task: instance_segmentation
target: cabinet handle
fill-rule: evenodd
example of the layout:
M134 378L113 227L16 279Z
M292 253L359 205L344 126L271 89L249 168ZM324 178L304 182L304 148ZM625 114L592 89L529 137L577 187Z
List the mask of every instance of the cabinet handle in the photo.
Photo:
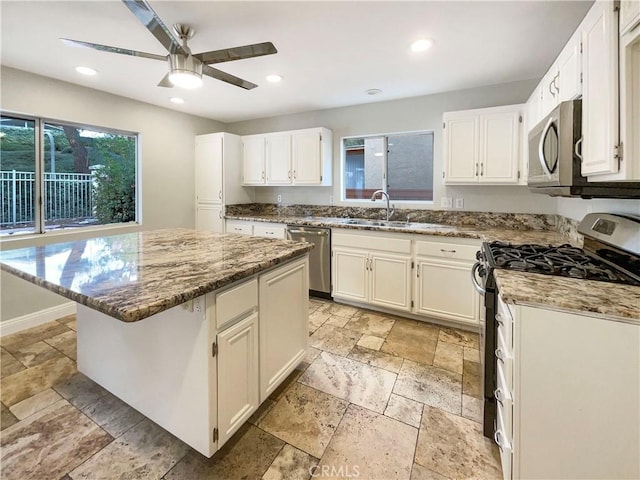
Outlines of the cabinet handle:
M483 163L481 163L480 166L480 176L483 176Z
M293 178L296 179L297 179L297 177L296 170L293 170Z
M219 218L222 219L223 218L222 213L220 210L219 214Z
M498 359L504 363L505 361L505 356L501 348L497 348L495 351L495 355Z
M504 403L504 396L502 392L501 388L497 388L494 392L494 397L502 406Z
M549 84L548 89L550 93L554 98L555 96L555 94L552 89L553 83L554 81L551 81ZM555 80L555 76L554 79Z
M495 319L496 317L496 322L497 322L499 326L504 326L504 322L501 314L499 313L497 313Z
M261 177L264 181L265 177L265 173L266 172L262 171L262 176Z
M494 440L500 450L503 450L504 449L504 445L502 443L502 433L500 430L496 430L494 434Z
M456 253L456 250L450 250L444 249L440 249L441 252L446 253Z
M476 161L475 168L475 172L474 176L478 176L478 164Z
M222 190L220 190L219 193L219 199L222 199Z
M288 179L290 180L292 176L291 175L291 171L289 171L288 174Z
M553 84L556 91L559 95L560 91L556 81L560 79L559 78L560 72L558 72L558 74L554 77Z

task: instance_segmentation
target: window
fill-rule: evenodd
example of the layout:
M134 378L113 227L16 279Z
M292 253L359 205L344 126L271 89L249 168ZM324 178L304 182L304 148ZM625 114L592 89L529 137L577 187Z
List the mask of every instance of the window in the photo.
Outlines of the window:
M137 135L130 133L119 132L93 127L81 126L32 118L1 114L0 119L0 195L2 202L0 213L0 235L19 233L42 233L49 230L131 222L137 221Z
M391 199L397 201L433 201L433 132L419 132L417 133L393 134L343 139L343 187L343 200L370 200L373 193L377 190L382 190L388 193Z

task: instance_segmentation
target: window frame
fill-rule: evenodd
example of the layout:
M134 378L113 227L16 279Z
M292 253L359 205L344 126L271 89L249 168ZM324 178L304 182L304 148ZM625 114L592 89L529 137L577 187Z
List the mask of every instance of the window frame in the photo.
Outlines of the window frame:
M142 226L141 188L142 184L141 153L141 144L140 133L114 128L57 119L49 117L39 116L0 109L0 116L34 122L35 180L34 195L36 199L34 207L34 226L33 231L8 233L0 233L0 242L12 239L20 239L47 234L52 235L75 232L75 233L117 228ZM122 222L103 224L97 224L84 227L66 227L47 229L45 224L46 220L43 206L44 196L44 173L45 155L44 124L62 125L80 129L92 130L105 133L135 137L135 220L130 222Z
M383 138L386 146L390 137L396 136L418 134L430 134L433 136L432 153L432 194L435 198L434 192L435 188L435 150L436 134L435 130L429 129L419 130L361 135L353 135L341 137L340 142L340 198L342 203L355 203L360 204L367 203L371 203L371 199L354 199L346 198L346 181L345 177L346 169L346 157L345 140L358 139ZM384 176L381 190L387 192L388 168L388 146L383 152L383 172ZM436 200L398 200L391 198L391 202L395 204L401 204L408 205L412 204L419 205L433 205Z

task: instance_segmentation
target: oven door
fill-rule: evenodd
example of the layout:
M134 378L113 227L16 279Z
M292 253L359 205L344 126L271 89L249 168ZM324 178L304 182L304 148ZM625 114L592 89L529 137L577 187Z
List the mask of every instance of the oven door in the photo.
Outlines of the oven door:
M559 180L558 165L559 161L560 143L560 107L557 107L541 122L532 129L529 134L529 166L527 182L529 186L541 186L560 185Z

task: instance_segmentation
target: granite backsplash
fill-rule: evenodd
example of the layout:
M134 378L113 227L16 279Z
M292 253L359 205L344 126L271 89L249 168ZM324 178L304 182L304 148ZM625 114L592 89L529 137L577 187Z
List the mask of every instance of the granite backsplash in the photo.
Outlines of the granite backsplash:
M407 209L397 209L391 220L406 221L408 216L411 222L444 224L452 226L490 228L504 228L516 230L558 230L561 226L564 234L572 238L577 234L573 221L559 221L560 216L549 214L504 213L440 210ZM386 209L380 208L347 207L308 205L286 205L254 203L250 204L226 205L225 214L231 216L284 216L350 218L385 219Z

